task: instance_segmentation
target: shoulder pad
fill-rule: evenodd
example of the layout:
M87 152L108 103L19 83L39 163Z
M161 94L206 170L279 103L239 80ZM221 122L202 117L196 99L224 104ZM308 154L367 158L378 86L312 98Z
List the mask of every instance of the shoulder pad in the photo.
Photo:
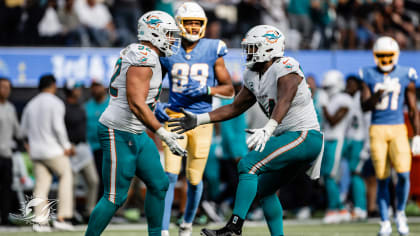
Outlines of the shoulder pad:
M134 66L138 66L153 67L158 63L159 59L156 55L157 54L148 47L140 44L132 44L127 47L121 51L121 58L124 60L122 61Z
M408 75L409 79L414 80L416 80L418 77L416 70L412 67L409 67L408 71Z
M226 55L228 52L228 50L226 45L224 41L222 40L218 40L217 53L217 57L221 57Z
M276 77L279 78L286 75L291 73L295 73L304 78L304 75L301 67L298 61L291 57L282 57L273 64L273 66L275 66Z

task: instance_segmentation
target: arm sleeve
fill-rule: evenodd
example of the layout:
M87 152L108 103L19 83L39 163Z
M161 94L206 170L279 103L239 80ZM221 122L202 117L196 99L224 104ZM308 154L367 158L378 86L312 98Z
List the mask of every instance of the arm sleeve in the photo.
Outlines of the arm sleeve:
M65 150L71 148L71 145L68 139L67 133L64 121L65 111L65 109L64 104L60 103L62 104L57 104L52 111L53 115L52 120L53 124L53 128L57 136L59 142Z

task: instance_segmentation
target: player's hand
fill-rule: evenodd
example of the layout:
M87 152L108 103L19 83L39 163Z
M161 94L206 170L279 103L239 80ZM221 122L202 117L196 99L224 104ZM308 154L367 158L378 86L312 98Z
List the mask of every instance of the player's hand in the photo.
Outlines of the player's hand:
M412 151L413 155L419 155L420 153L420 135L417 135L413 137L412 142Z
M183 90L183 94L185 94L187 96L193 97L197 97L205 95L208 95L209 89L209 87L205 85L201 85L191 84L192 85L187 85L185 89Z
M165 111L166 108L170 106L169 105L168 103L163 103L157 102L156 105L155 111L155 115L159 122L163 122L161 123L168 121L170 118L166 112Z
M178 144L177 139L183 139L183 136L180 135L175 133L170 132L166 130L162 127L160 127L156 132L156 133L162 141L164 141L168 146L173 154L181 156L186 156L187 152Z
M269 140L272 134L278 125L278 123L274 120L272 119L271 118L263 128L255 129L246 129L245 131L251 134L248 138L246 142L248 146L249 149L253 149L256 151L262 152L264 150L266 142Z
M181 134L189 130L193 129L199 125L197 119L197 115L196 115L181 108L181 112L186 116L179 118L173 118L169 120L169 127L175 127L170 131L172 132L176 132L179 134Z

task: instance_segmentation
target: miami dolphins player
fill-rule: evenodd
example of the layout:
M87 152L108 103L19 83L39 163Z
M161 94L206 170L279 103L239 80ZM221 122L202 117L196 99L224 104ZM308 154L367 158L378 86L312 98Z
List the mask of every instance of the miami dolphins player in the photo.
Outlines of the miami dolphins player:
M181 133L203 124L219 122L233 118L243 113L257 102L262 108L269 120L263 128L247 130L251 134L247 140L248 148L253 150L240 160L238 164L239 182L237 189L233 214L225 227L218 230L202 229L201 234L211 236L229 236L241 235L243 223L249 209L257 193L260 195L260 200L271 235L283 235L283 215L282 208L276 193L277 189L298 174L306 170L315 161L312 170L312 177L319 177L323 139L322 134L319 130L319 125L309 89L299 63L291 57L284 57L284 47L285 37L277 28L267 25L259 25L250 29L241 43L246 57L246 65L247 69L244 73L244 85L232 104L223 106L211 112L197 115L182 109L186 117L170 119L170 126L175 127L172 131Z
M227 98L233 97L234 93L229 74L225 66L223 57L228 52L224 41L204 38L207 19L203 9L195 2L186 2L177 9L175 19L181 31L182 41L182 46L179 53L170 57L161 58L162 65L168 72L170 89L169 104L158 104L155 114L162 121L166 121L171 117L181 117L180 109L183 108L195 114L209 112L212 108L212 96ZM208 123L186 133L183 140L178 141L182 148L186 148L189 153L186 162L186 175L188 183L186 210L179 231L181 236L192 235L192 224L203 190L202 178L209 152L213 130L213 126ZM170 185L165 200L165 210L163 224L163 235L169 235L168 231L175 184L181 169L182 157L172 154L167 145L163 145L165 158L165 170L169 178Z
M372 110L371 126L369 130L372 159L378 183L377 200L381 217L380 228L378 235L383 236L391 235L392 230L388 215L389 199L388 185L390 180L390 170L392 165L398 176L398 182L396 187L397 209L395 220L398 231L400 235L407 235L409 231L405 214L405 208L410 188L409 176L411 165L411 159L410 148L407 136L407 131L404 121L403 111L405 102L407 104L409 117L413 127L415 136L412 141L412 152L415 155L420 153L420 123L416 103L415 82L417 78L417 74L414 68L401 66L397 64L399 56L399 47L397 43L393 38L384 36L377 39L373 47L373 52L376 66L361 68L359 77L363 80L362 105L363 111Z
M103 169L104 194L91 214L87 230L85 235L100 235L108 224L115 212L125 202L132 177L136 176L143 180L148 189L145 202L145 211L148 223L148 229L149 235L161 235L161 226L164 207L164 199L169 183L161 165L158 151L153 141L146 133L146 128L156 133L168 146L171 151L178 155L185 155L186 151L175 142L180 136L165 130L153 114L152 110L160 91L162 77L161 66L159 62L159 56L169 56L174 54L180 39L175 37L179 32L174 19L166 13L159 11L152 11L143 15L138 22L138 34L139 44L131 44L120 52L120 57L116 63L115 70L110 82L109 90L111 97L108 106L100 118L98 126L98 134L103 154Z
M345 87L344 76L339 70L330 70L325 73L324 78L322 82L322 86L326 92L328 100L322 99L321 95L319 102L322 108L324 121L325 143L325 149L321 171L324 181L327 194L328 209L323 220L324 223L338 223L342 221L351 221L351 214L345 209L341 201L338 186L336 182L336 178L340 164L344 142L344 137L352 115L352 100L351 96L343 91Z

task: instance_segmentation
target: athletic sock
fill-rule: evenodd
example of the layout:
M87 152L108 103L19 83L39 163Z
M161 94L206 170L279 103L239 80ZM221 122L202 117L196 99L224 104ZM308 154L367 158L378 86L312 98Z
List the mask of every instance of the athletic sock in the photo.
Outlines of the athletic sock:
M117 210L118 206L112 203L104 197L103 196L95 207L90 216L88 226L86 231L85 236L92 236L101 235L101 234L104 230Z
M162 223L162 230L168 230L169 228L171 214L172 206L174 195L174 189L179 175L166 172L167 175L169 180L169 187L167 193L166 191L164 211Z
M404 211L405 209L406 203L408 198L410 186L410 177L409 179L410 172L407 172L403 173L398 173L398 182L396 186L397 209L397 211Z
M381 218L382 221L387 221L389 217L388 218L388 213L389 201L390 201L388 185L390 180L390 178L389 178L382 180L378 180L377 195L377 203L378 205Z
M273 195L266 196L260 199L260 203L262 207L267 224L268 224L271 235L282 235L284 234L283 229L283 210L280 202L279 199L276 194L271 194Z
M188 180L187 200L185 212L184 217L184 222L187 223L192 223L193 220L200 202L203 190L203 185L202 181L197 185L192 185Z
M233 210L233 214L238 216L242 219L245 219L249 209L255 197L257 192L258 182L258 176L254 174L240 174L239 179L235 200L235 205Z
M355 174L353 174L352 179L352 188L353 198L355 206L363 210L366 210L367 206L366 199L366 189L365 184L363 180L359 175Z

